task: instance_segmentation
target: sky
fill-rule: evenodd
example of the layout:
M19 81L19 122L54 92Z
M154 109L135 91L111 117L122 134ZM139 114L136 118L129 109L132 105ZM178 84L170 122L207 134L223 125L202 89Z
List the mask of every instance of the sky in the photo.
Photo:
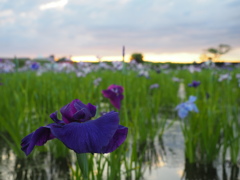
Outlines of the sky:
M13 1L9 0L0 0L0 57L22 56L27 57L44 57L53 54L58 57L91 57L96 59L96 56L103 58L121 58L122 52L122 47L125 46L126 59L133 53L142 53L145 59L166 60L176 59L183 60L195 60L207 49L211 47L217 48L219 44L227 44L232 47L231 51L221 57L223 59L236 60L240 60L240 1L238 0L172 0L61 0L17 0Z

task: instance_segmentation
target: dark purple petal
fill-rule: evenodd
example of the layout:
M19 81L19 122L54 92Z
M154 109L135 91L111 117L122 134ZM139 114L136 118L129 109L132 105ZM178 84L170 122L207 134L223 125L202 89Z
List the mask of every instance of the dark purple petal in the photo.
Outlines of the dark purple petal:
M190 87L194 87L195 88L199 86L200 84L200 82L198 81L191 81L193 82L187 85Z
M27 153L27 152L30 142L31 139L34 133L34 132L30 134L23 138L21 142L21 150L25 152L26 156L27 155L31 152Z
M115 149L124 141L126 137L125 133L123 133L121 138L121 133L122 126L119 130L119 118L117 112L112 111L95 120L93 120L82 123L73 122L62 126L56 124L52 126L51 130L55 137L62 141L67 147L73 150L77 153L105 153Z
M86 105L79 100L77 99L73 100L71 103L74 105L75 109L80 110L87 107L86 106Z
M76 121L72 118L73 116L77 111L73 104L75 100L72 101L72 102L66 105L60 109L60 111L62 115L62 119L65 123L69 123L73 121Z
M115 98L110 99L111 104L116 108L119 109L121 108L121 100L123 99L123 95L119 95L117 96L113 97Z
M88 105L83 104L80 100L76 99L70 103L60 109L61 115L62 113L62 118L65 123L78 122L83 122L91 119L96 113L96 107L89 103Z
M117 85L113 84L114 85L110 85L108 88L109 90L113 89L117 89L118 91L118 93L123 93L123 89L124 90L122 86Z
M115 84L111 85L110 85L107 90L103 90L102 93L104 97L109 98L111 103L115 108L120 109L121 105L121 100L122 100L124 96L122 95L123 91L124 90L122 86L114 85Z
M93 118L96 114L96 106L95 106L90 103L89 103L86 105L92 116Z
M64 123L64 121L59 120L57 116L57 111L55 112L51 114L50 113L50 118L56 123Z
M83 110L78 111L73 115L73 119L77 120L78 119L85 119L86 117L87 110L85 109L81 109ZM90 114L90 113L89 112L89 114Z
M126 139L128 132L128 128L121 125L119 125L119 126L113 137L109 143L104 149L104 153L107 153L112 152L120 146Z
M112 91L110 90L103 90L102 93L104 97L112 99L110 98L112 98L117 95Z
M21 149L26 153L24 154L29 155L33 149L35 145L40 146L44 145L47 141L55 138L51 132L51 130L50 129L53 124L56 124L54 123L38 128L36 131L28 135L24 138L22 140L21 145Z
M93 117L92 116L89 110L85 108L83 109L82 109L76 112L73 116L74 120L77 122L84 122L89 120Z

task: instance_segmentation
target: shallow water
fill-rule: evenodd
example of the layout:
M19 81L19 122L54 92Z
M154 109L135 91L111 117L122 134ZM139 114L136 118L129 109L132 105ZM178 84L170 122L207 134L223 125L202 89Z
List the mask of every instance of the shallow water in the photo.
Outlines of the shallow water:
M141 153L145 153L146 159L142 164L143 170L141 179L150 180L157 180L161 179L168 180L181 180L179 179L188 180L240 180L239 166L231 166L228 162L224 165L216 163L206 166L195 164L190 164L185 161L184 154L184 140L178 123L174 123L170 129L166 130L161 140L158 136L154 140L151 148ZM38 156L37 158L30 162L28 159L20 160L14 155L12 151L2 146L0 150L0 180L56 180L54 179L63 180L71 179L70 176L69 164L71 163L69 158L56 159L48 154ZM127 179L123 175L121 179ZM136 179L133 174L132 179Z
M200 165L196 163L191 164L185 161L184 154L184 140L182 135L180 131L179 123L174 123L173 126L164 133L163 138L165 150L166 150L164 155L159 163L155 165L149 170L144 173L144 179L155 180L163 179L176 180L234 180L240 180L240 170L239 172L240 164L237 166L232 166L228 163L223 164L216 162L213 164L206 166Z

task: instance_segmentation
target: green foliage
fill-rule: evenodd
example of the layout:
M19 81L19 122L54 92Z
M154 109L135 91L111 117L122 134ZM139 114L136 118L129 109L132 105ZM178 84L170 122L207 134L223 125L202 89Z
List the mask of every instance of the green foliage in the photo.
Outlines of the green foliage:
M1 78L3 85L0 89L1 98L0 105L0 134L2 139L7 142L17 156L21 158L25 156L20 149L20 143L22 138L35 130L39 127L53 122L48 116L75 98L81 99L85 103L91 103L98 106L98 112L115 110L109 103L108 99L102 97L101 90L105 89L111 84L116 84L124 86L124 98L122 102L122 108L119 112L121 124L129 128L128 140L115 151L108 155L96 154L88 156L89 179L104 179L105 174L107 179L116 179L136 177L140 178L147 166L151 166L159 158L157 153L154 152L154 144L161 143L161 137L168 129L173 124L180 123L185 145L185 156L188 161L200 163L209 163L214 161L221 157L223 161L229 157L232 163L237 164L240 154L240 130L239 119L240 93L238 85L238 81L235 76L240 70L236 69L230 72L223 70L220 72L207 69L198 72L190 73L187 69L181 70L176 69L165 73L158 74L153 70L149 71L151 79L141 78L136 78L136 72L129 70L128 74L124 75L119 71L113 72L108 70L104 71L93 72L84 77L79 78L73 73L58 73L48 72L44 73L40 76L36 76L35 72L26 72L7 74L1 74ZM173 76L184 79L185 86L193 80L201 81L201 85L196 89L186 87L186 96L193 95L198 97L196 103L200 113L191 113L184 121L180 121L174 108L181 102L177 97L179 84L172 81ZM44 146L34 148L33 157L37 156L44 151L53 154L58 157L68 157L70 151L61 142L56 139L46 143ZM218 82L218 76L223 73L228 73L232 75L232 81L227 81ZM72 175L73 179L81 179L81 172L77 170L75 165L69 165L72 170ZM93 82L98 76L103 79L99 86L93 86ZM161 88L149 90L149 86L157 82ZM210 98L206 99L206 93L210 93ZM98 118L100 113L98 113L96 118Z
M132 54L130 59L131 61L134 60L138 63L143 63L143 55L140 53L135 53L133 54Z

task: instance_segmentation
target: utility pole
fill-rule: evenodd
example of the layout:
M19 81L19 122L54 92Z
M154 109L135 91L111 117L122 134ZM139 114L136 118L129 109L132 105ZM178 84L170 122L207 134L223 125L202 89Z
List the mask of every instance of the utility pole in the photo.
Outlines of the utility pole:
M123 46L122 51L122 60L124 63L125 51L125 46Z

